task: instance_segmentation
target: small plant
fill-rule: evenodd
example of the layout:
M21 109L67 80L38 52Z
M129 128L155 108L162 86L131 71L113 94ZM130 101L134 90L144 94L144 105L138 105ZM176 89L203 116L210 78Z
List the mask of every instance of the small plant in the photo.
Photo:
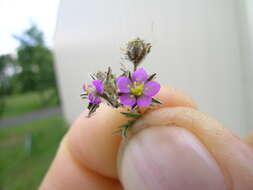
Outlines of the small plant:
M121 112L124 116L129 117L129 121L120 126L118 132L120 132L124 138L126 137L129 129L133 125L135 121L141 117L150 107L162 103L157 100L153 97L160 91L160 84L154 80L156 76L156 72L150 75L146 72L144 68L139 68L140 63L143 61L146 55L150 53L151 45L150 43L147 43L139 38L128 42L124 51L124 54L127 60L133 64L133 70L128 69L122 65L121 72L122 70L122 74L118 76L112 73L112 69L109 67L107 71L103 72L100 71L96 73L91 75L92 81L90 84L85 84L83 87L84 93L81 94L81 98L89 100L88 108L89 112L88 116L90 117L96 110L103 101L108 105L114 108L123 107L128 107L128 112ZM146 111L141 112L141 107L147 107Z

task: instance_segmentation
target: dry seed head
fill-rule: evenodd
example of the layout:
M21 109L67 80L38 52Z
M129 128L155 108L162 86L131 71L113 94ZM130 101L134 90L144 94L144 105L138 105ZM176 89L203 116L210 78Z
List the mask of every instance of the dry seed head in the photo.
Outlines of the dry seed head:
M151 47L151 44L149 43L144 42L146 41L139 39L141 38L135 38L137 39L128 42L127 45L125 54L126 54L128 60L132 62L134 65L135 70L140 63L146 56L150 51Z

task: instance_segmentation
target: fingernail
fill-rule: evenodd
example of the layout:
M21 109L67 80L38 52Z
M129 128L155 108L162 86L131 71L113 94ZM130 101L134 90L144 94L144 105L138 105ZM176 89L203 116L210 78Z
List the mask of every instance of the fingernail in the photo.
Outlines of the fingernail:
M163 190L201 190L203 189L208 190L225 189L225 184L223 175L215 160L196 137L191 133L185 129L177 127L165 126L163 127L151 127L143 130L130 139L130 140L124 149L120 162L119 167L120 178L125 189L128 190L152 190L156 189Z

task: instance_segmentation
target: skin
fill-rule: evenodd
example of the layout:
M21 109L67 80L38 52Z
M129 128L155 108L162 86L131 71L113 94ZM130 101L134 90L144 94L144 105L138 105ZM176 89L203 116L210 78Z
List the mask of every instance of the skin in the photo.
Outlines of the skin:
M168 133L171 137L166 137L165 139L191 134L201 145L217 165L217 171L221 173L222 177L221 183L224 183L220 189L233 190L247 190L253 189L253 133L245 138L241 138L233 134L214 119L198 110L196 105L190 97L180 90L171 86L163 86L160 91L157 97L163 104L150 111L134 125L127 139L121 140L121 136L113 133L119 125L126 122L127 118L121 115L119 110L112 109L106 106L101 106L93 117L87 118L87 111L81 114L77 120L73 123L68 132L63 139L55 158L39 189L42 190L66 190L73 189L78 190L84 189L95 190L142 189L147 189L135 182L136 180L128 169L130 166L124 169L128 163L122 158L127 158L130 145L135 143L137 137L145 138L145 136L155 134L157 130L166 130L171 127ZM213 189L210 185L206 189ZM192 149L187 149L190 153ZM136 184L132 188L131 184Z

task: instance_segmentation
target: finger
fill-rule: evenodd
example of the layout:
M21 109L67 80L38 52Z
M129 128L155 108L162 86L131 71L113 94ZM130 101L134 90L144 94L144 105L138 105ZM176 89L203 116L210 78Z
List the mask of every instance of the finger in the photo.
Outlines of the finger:
M79 164L77 160L72 156L68 149L67 144L65 140L63 140L57 154L55 159L39 189L42 190L72 190L70 189L79 190L87 189L90 190L122 190L122 188L118 181L119 180L115 180L101 176L94 172Z
M117 178L116 161L117 153L120 140L120 136L112 134L120 124L126 121L126 119L123 115L119 113L119 110L112 109L106 106L101 106L98 110L95 115L88 119L87 117L87 112L82 113L72 126L61 145L61 147L40 188L44 190L53 189L75 189L70 186L82 188L92 189L97 185L97 189L101 188L108 189L115 189L120 188L113 178ZM159 100L163 102L163 106L183 106L195 108L195 104L190 97L181 91L173 87L162 87L160 93L157 97Z
M199 190L203 189L208 190L225 190L225 182L224 177L217 163L199 140L187 130L180 127L171 126L169 127L163 126L150 127L133 136L127 145L121 158L121 175L120 177L124 186L124 189L131 190L154 190L152 189L166 190L170 189L177 190L181 190L185 189L190 190Z
M72 128L67 136L69 142L69 146L70 150L77 159L81 164L98 173L105 176L113 178L117 178L116 160L117 158L118 147L121 139L120 134L113 134L122 123L126 122L127 118L121 114L119 110L113 109L107 106L102 106L92 117L88 118L86 117L87 113L82 114L73 125ZM181 91L173 87L162 87L158 96L156 97L163 102L163 106L182 106L191 107L195 108L195 104L190 97Z
M178 126L188 130L198 138L207 149L216 161L223 175L227 189L239 190L240 189L248 190L253 189L253 185L252 181L253 177L253 154L252 149L239 138L233 135L230 131L226 129L218 122L197 110L189 108L178 107L176 108L165 108L149 113L136 123L129 134L129 140L135 134L144 132L148 127L163 126ZM120 173L124 173L122 167L119 167ZM128 180L127 179L121 179L123 183ZM166 164L173 165L174 162ZM189 159L186 155L184 159ZM164 178L166 181L172 180ZM180 167L180 165L176 165L175 167ZM173 172L178 170L169 170ZM194 172L194 168L192 168L192 172Z
M197 106L195 102L194 102L192 98L180 89L177 88L170 85L163 85L160 90L160 91L156 97L158 99L162 102L162 105L158 108L165 107L176 107L178 106L195 108L196 110Z

